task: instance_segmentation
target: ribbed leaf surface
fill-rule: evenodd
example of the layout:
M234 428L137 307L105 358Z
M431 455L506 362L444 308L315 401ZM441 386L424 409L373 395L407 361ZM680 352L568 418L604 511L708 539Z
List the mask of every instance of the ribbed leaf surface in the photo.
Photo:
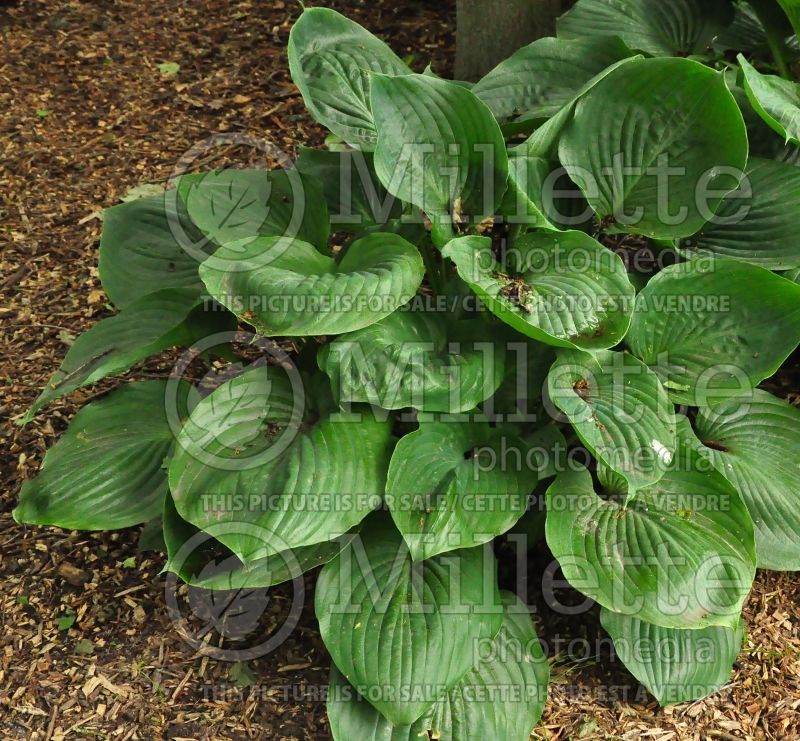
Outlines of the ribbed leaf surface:
M415 564L389 518L379 517L364 527L362 540L356 540L324 568L317 583L315 606L323 641L344 677L393 725L412 725L474 666L478 659L478 646L496 637L503 623L503 607L495 582L495 562L489 548L480 547L455 551Z
M88 405L77 413L67 430L47 453L38 476L23 485L14 517L19 522L43 525L54 525L70 529L99 530L118 529L146 522L161 514L168 481L163 462L174 442L165 407L166 381L143 381L124 385L104 398Z

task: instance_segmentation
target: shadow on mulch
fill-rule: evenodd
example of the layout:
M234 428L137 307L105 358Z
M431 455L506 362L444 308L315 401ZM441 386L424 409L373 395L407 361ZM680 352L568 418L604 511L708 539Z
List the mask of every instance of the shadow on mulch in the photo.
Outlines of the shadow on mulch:
M9 423L32 402L74 337L109 312L95 269L101 212L139 183L165 182L182 153L214 132L236 132L265 138L291 155L299 144L320 145L325 134L306 116L301 98L289 80L285 46L298 5L287 2L137 0L41 2L0 5L0 319L6 351L0 361L2 470L0 474L0 737L11 739L328 739L323 702L329 660L319 637L310 600L306 598L296 630L274 652L243 665L202 658L183 640L167 609L161 556L137 551L138 530L92 534L16 526L10 515L20 483L32 475L77 408L121 381L107 381L54 403L23 430ZM550 702L535 735L544 738L706 739L796 737L800 690L800 620L797 576L760 573L746 610L748 637L730 686L707 700L662 711L611 658L594 610L571 618L549 611L540 594L540 576L549 561L545 550L531 560L530 594L539 633L551 650L553 673ZM330 3L385 38L420 71L431 59L436 73L449 75L452 61L453 3L405 2L401 13L392 2ZM262 638L277 630L289 614L293 592L287 585L272 590L259 625ZM203 166L245 165L253 153L234 146L215 148ZM167 356L139 365L125 379L158 376L172 359ZM796 362L774 389L785 396L799 388ZM576 595L564 587L559 595L565 602Z

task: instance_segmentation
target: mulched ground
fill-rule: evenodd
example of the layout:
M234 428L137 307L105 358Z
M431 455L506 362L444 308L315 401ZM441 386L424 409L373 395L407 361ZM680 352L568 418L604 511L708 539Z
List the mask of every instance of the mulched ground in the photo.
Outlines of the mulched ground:
M98 2L24 2L0 9L0 273L2 338L0 415L7 421L0 432L0 739L328 739L321 695L329 666L308 599L298 629L276 652L243 666L199 657L180 637L166 609L160 556L137 551L138 530L96 535L17 526L9 516L21 481L34 475L45 453L78 407L117 382L107 382L56 403L23 430L10 424L32 401L75 335L109 312L95 271L100 209L112 205L134 185L166 181L180 156L193 144L218 131L264 137L291 154L298 143L320 144L323 132L305 116L302 101L288 79L285 44L298 7L292 2L109 0ZM596 612L573 620L556 617L543 607L535 614L541 635L554 646L552 695L536 737L556 739L783 739L800 737L800 580L796 575L760 574L746 609L748 634L731 684L710 699L662 711L608 655L591 647L598 634ZM330 3L384 36L419 70L431 59L437 72L448 75L452 61L453 4L405 2L403 15L388 1L365 3ZM268 633L287 616L292 590L284 586L271 593L262 628ZM255 156L251 150L229 146L211 150L203 165L244 164ZM130 377L154 376L167 359L140 366ZM178 63L176 75L158 65Z

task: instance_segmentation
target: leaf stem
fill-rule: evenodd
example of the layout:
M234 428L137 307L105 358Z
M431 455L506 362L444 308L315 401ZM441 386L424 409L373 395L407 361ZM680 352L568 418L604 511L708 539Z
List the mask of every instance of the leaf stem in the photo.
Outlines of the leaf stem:
M786 58L785 52L786 48L782 38L778 38L771 33L767 31L767 40L779 71L780 76L787 80L791 80L791 75Z
M434 292L438 295L442 293L443 284L443 280L440 268L434 253L434 245L430 238L426 236L421 241L418 246L424 262L429 283Z
M748 0L764 28L768 44L781 77L785 79L793 79L787 62L786 51L787 49L782 28L782 22L788 21L783 11L777 3L763 0Z

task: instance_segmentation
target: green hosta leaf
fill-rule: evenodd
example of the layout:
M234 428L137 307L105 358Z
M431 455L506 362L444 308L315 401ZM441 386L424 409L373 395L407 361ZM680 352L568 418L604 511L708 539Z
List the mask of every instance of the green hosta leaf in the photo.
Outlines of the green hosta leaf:
M800 268L795 269L787 271L780 274L785 278L796 283L800 283Z
M560 353L549 374L548 385L550 398L567 416L581 440L604 464L624 477L634 490L656 483L672 461L676 447L674 410L667 393L656 375L643 363L629 354L604 351L595 354L565 351Z
M747 0L748 4L752 7L768 33L772 38L773 45L777 44L784 55L792 48L796 48L797 36L800 31L800 2L796 0ZM777 57L772 53L773 58L777 63ZM792 74L788 69L785 76ZM771 55L765 55L768 60Z
M800 36L800 0L777 0L778 3L784 11L794 30L796 35Z
M571 121L578 101L598 83L616 70L629 62L642 59L641 55L622 59L603 70L593 77L580 88L569 101L562 106L560 110L535 131L521 144L509 150L510 159L517 156L524 156L541 157L550 160L555 159L555 150L559 139L566 125Z
M554 205L552 200L546 198L545 188L552 169L550 164L545 158L521 155L508 158L508 187L499 208L499 213L506 217L507 222L513 224L524 224L529 228L556 229L551 220Z
M737 58L744 74L744 87L750 102L756 111L768 125L788 142L800 144L800 86L793 82L774 75L765 75L760 73L740 54Z
M760 11L766 10L773 40L782 46L782 51L789 61L797 56L800 46L787 18L781 18L781 12L775 8L775 0L738 0L734 3L735 9L734 22L713 40L713 48L719 52L732 51L750 53L758 59L772 59L772 52L768 36L763 23L753 8L757 3L760 7ZM800 7L795 0L787 1ZM783 0L776 0L781 4ZM784 40L785 35L790 36Z
M609 36L618 36L631 47L658 56L683 56L703 52L715 36L732 23L734 16L732 3L728 0L671 0L667 2L655 0L578 0L577 5L558 20L558 36L562 38Z
M667 268L653 278L637 297L631 328L625 340L632 352L659 374L675 402L696 405L711 397L732 396L756 385L774 373L800 341L800 286L762 268L733 260L715 259L675 265Z
M471 422L421 422L419 429L403 437L396 446L390 464L386 488L387 501L394 521L404 538L414 560L422 560L443 552L481 544L506 531L525 513L529 496L536 486L537 476L533 459L527 456L529 446L515 434L501 428L493 428L483 421Z
M452 213L474 216L477 221L494 213L506 189L507 173L507 155L503 135L489 108L465 88L455 83L422 75L393 76L373 75L371 86L371 97L378 137L374 160L377 175L389 192L418 207L432 218Z
M326 205L320 188L312 178L305 177L297 170L246 170L223 169L181 177L176 188L193 223L210 239L219 245L264 236L276 236L298 239L312 244L325 254L328 253L329 222Z
M701 228L717 208L724 194L737 186L747 159L747 137L742 115L721 74L697 62L684 59L647 59L628 62L596 84L577 104L575 114L559 141L559 158L572 179L580 186L599 219L639 234L662 238L689 236Z
M483 299L490 310L517 331L542 342L556 346L597 350L614 346L624 337L629 325L634 293L621 258L582 232L544 232L524 235L515 241L506 267L495 260L490 239L483 237L463 237L452 240L444 247L443 254L454 262L460 276Z
M772 135L771 129L769 132L770 138L769 143L765 142L759 142L760 146L753 146L756 142L751 143L751 154L756 155L797 167L800 163L800 148L792 143L784 145L779 138Z
M137 300L117 315L103 319L77 338L70 348L59 369L51 378L22 421L30 421L36 412L55 399L76 389L96 382L108 376L126 371L139 361L175 345L188 346L198 339L223 329L233 329L232 318L227 312L203 312L199 307L200 299L193 288L161 290ZM192 320L190 316L206 318L203 322Z
M142 198L104 210L99 256L99 273L104 290L113 304L122 310L145 296L163 289L193 289L198 297L204 290L198 272L199 262L207 256L205 239L201 232L189 222L177 197L176 191L172 190L158 195Z
M372 420L364 415L322 415L315 423L303 422L304 390L298 376L289 376L276 368L252 368L214 391L197 405L180 433L169 471L170 486L178 513L192 525L207 531L228 522L231 531L214 535L247 565L283 550L327 542L358 524L381 500L389 458L391 433L389 424Z
M409 726L394 726L357 693L337 669L332 667L327 711L335 741L419 741L429 736L450 741L468 741L472 739L496 739L504 741L527 741L543 710L549 678L549 666L544 656L527 609L515 595L503 591L502 596L505 609L502 627L492 643L485 646L484 655L453 689L418 720Z
M543 394L549 370L555 358L555 352L552 347L526 338L517 334L513 339L506 342L506 371L502 384L492 398L482 405L482 410L492 422L529 423L537 422L542 423L550 420L543 407Z
M744 77L740 72L738 76L733 68L726 70L726 82L735 98L743 115L747 129L750 148L750 162L756 157L796 165L800 156L800 147L793 143L788 143L772 129L754 107L744 86Z
M580 89L596 75L620 60L632 56L633 52L618 38L603 36L568 40L552 38L542 38L520 49L492 70L472 88L472 92L487 104L499 121L514 121L550 118L569 102Z
M503 379L505 367L505 348L487 333L487 325L479 319L458 320L450 319L442 312L401 309L367 328L341 336L321 350L318 357L319 366L329 377L340 402L365 402L387 409L400 409L408 407L431 412L462 412L472 410L496 391Z
M753 52L760 54L769 54L769 46L764 27L749 2L735 2L734 7L734 19L731 25L717 36L712 43L714 49L723 52L731 50Z
M164 571L174 572L185 582L195 587L214 590L232 590L264 588L294 579L303 573L326 563L336 556L353 536L348 534L336 539L304 547L278 551L267 557L245 564L214 537L214 532L230 532L242 524L211 526L208 532L203 532L186 521L178 514L171 496L166 496L163 520L163 534L168 556Z
M411 72L404 62L395 55L387 45L359 25L330 8L306 8L290 32L288 51L289 65L293 81L300 90L306 106L313 117L352 146L362 149L372 149L377 140L369 98L369 72L375 72L390 75L406 75Z
M388 233L373 233L353 242L340 262L322 255L306 242L275 237L266 237L227 244L217 250L209 263L201 266L201 276L210 294L238 316L253 325L262 335L314 335L339 334L360 329L381 320L411 299L422 281L424 270L422 259L416 248L400 236Z
M39 476L23 485L18 505L13 514L17 522L89 530L102 530L122 528L145 522L161 513L168 482L163 460L172 446L173 438L165 406L166 381L144 381L124 385L104 398L81 409L54 447L47 452Z
M800 570L800 418L800 410L764 391L756 390L752 397L748 395L700 409L695 423L698 436L705 445L703 452L720 472L738 489L754 521L759 567L777 570Z
M363 528L363 535L323 568L317 584L315 606L322 638L334 661L348 681L393 725L412 725L478 662L480 647L496 637L504 620L501 599L495 583L495 560L488 547L459 550L414 564L401 538L388 519L381 515Z
M508 225L524 224L527 230L535 229L550 230L577 230L586 231L592 227L594 213L579 188L571 181L562 167L554 167L550 161L542 157L519 154L509 157L509 174L508 187L498 211Z
M331 225L335 231L345 231L358 232L371 225L383 225L392 219L400 216L402 204L385 190L376 177L372 154L355 150L347 150L338 152L301 147L296 166L301 173L317 180L321 185L328 209Z
M681 244L684 253L705 252L750 262L771 270L784 270L800 266L800 246L797 242L796 215L800 206L800 168L780 162L750 157L742 189L728 196L722 203L712 221L699 232Z
M595 233L597 227L595 215L593 211L580 188L570 179L563 167L559 165L549 174L543 185L542 194L542 200L545 214L550 221L561 230L576 230L591 234Z
M656 485L640 491L625 507L614 500L603 500L594 493L589 471L570 471L560 475L547 491L546 541L560 565L567 580L578 590L613 611L665 627L682 628L702 628L714 625L735 627L756 570L752 522L735 489L704 460L687 449L681 451L679 464L672 467Z
M617 472L600 462L598 462L596 471L597 479L601 489L601 494L606 498L627 498L630 494L630 486L627 479Z
M568 447L564 435L556 425L551 423L524 435L523 438L533 453L534 468L538 473L539 481L554 477L567 466L567 457Z
M696 630L685 630L656 626L631 616L621 615L603 608L600 614L601 624L613 639L616 653L627 668L656 698L662 706L701 699L723 687L730 678L732 667L741 649L744 623L740 620L735 628L714 626Z

